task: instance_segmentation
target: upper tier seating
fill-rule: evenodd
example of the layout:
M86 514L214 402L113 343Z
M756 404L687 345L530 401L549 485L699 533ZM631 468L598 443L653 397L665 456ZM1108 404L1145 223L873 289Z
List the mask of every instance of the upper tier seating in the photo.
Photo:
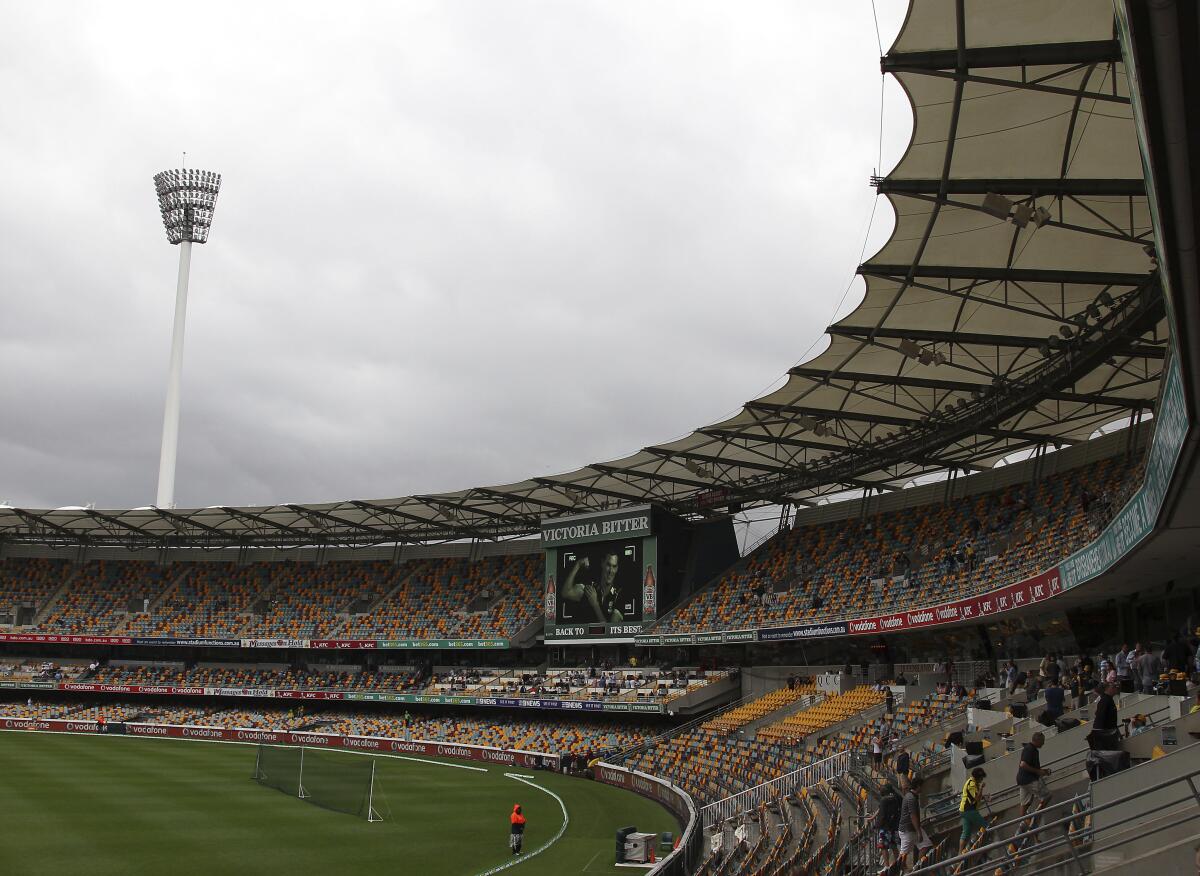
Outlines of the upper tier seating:
M1116 456L1029 484L1023 483L992 493L866 517L795 528L774 537L706 589L662 620L655 631L664 633L759 627L902 610L987 591L1047 569L1095 537L1141 481L1141 467Z
M185 638L240 638L249 622L251 609L258 596L271 590L271 569L275 564L257 563L241 566L231 563L202 563L187 568L176 584L152 613L136 615L130 622L128 629L131 635Z
M58 599L37 631L52 633L188 638L320 639L333 638L511 638L531 622L540 609L541 558L538 554L487 558L474 562L458 557L402 563L343 561L323 564L285 562L156 564L138 561L92 561L78 567L59 560L7 560L0 562L0 617L13 605L44 606L58 587L73 574L70 586Z
M344 632L344 638L382 639L399 638L509 638L530 623L541 609L542 558L537 555L486 558L474 563L458 558L442 558L421 560L405 564L406 581L368 615L353 618ZM488 607L483 611L471 611L471 607L480 602Z
M0 619L17 604L44 611L36 632L186 638L343 639L509 639L537 620L541 611L542 557L530 554L482 558L425 558L402 563L335 561L324 564L287 562L157 564L139 561L91 561L79 566L58 560L0 560ZM876 515L798 527L777 535L657 624L656 633L693 632L802 623L904 610L991 590L1047 569L1095 537L1141 481L1142 465L1117 456L1032 482L1023 482L995 492ZM55 591L68 579L71 585L54 600Z
M169 583L181 570L175 565L161 566L153 563L89 561L80 568L67 591L63 593L39 628L51 633L84 634L113 634L123 628L131 607L136 606L140 609L163 594Z
M65 560L42 558L6 558L0 561L0 617L7 615L9 610L14 610L19 607L26 607L36 610L41 609L74 568Z

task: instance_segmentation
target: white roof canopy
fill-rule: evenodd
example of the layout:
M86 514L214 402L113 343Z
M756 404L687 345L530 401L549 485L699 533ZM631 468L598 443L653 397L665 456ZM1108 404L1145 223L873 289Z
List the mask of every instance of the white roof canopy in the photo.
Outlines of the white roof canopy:
M881 65L902 83L916 114L912 142L894 171L876 183L898 216L893 237L860 268L867 290L861 305L828 329L832 341L825 352L790 371L785 384L722 422L699 428L686 437L551 477L443 494L301 506L118 511L0 509L0 535L14 539L192 543L354 543L512 537L535 532L540 517L648 501L687 515L774 502L804 502L848 488L892 489L932 469L985 467L1023 447L1084 441L1101 425L1153 406L1166 347L1162 293L1146 245L1154 241L1126 76L1114 30L1111 0L966 0L914 0L903 28Z

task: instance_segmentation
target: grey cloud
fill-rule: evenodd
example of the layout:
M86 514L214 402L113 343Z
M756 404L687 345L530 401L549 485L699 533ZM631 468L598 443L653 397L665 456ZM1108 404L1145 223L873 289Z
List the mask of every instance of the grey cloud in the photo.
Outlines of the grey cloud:
M177 496L180 506L385 496L507 482L619 456L724 416L774 380L818 338L858 259L877 158L878 54L868 5L821 10L797 4L478 2L392 5L210 4L198 15L161 5L23 4L9 8L0 42L0 288L6 316L0 321L0 497L32 508L95 501L104 508L149 504L154 493L176 258L158 223L149 176L180 159L225 174L211 240L193 258ZM891 109L885 153L895 160L907 139L906 109ZM905 5L880 8L894 32Z

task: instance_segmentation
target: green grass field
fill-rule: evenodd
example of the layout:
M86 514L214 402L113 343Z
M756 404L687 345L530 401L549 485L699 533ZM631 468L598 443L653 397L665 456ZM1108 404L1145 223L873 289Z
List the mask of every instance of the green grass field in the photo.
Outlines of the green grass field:
M469 876L510 861L508 816L513 803L520 802L529 820L524 845L527 855L556 834L564 818L555 798L503 775L506 771L536 776L532 781L560 795L571 819L566 832L550 849L505 871L516 876L619 872L613 863L615 829L634 824L641 830L678 832L678 826L666 809L629 792L566 776L488 765L485 772L451 768L457 761L425 763L380 756L377 769L377 796L391 813L386 822L374 823L323 809L252 781L256 747L175 740L4 732L0 742L0 871L18 876L73 874L289 874L415 874Z

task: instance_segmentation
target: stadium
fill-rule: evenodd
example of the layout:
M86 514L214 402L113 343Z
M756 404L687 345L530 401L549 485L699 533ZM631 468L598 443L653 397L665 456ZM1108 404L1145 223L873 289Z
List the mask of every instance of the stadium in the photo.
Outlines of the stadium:
M913 0L880 69L903 89L914 119L910 143L893 170L870 181L896 214L891 238L856 268L867 289L859 306L827 327L828 346L730 417L625 456L508 484L392 498L248 506L36 509L0 503L0 854L11 874L107 873L613 873L633 868L668 875L1193 873L1200 864L1200 609L1196 450L1200 393L1200 280L1196 233L1200 144L1200 14L1194 4L1145 0ZM185 171L159 187L170 243L205 243L219 183ZM168 199L181 191L207 213L173 238ZM773 522L757 543L739 544L734 521L754 508Z

